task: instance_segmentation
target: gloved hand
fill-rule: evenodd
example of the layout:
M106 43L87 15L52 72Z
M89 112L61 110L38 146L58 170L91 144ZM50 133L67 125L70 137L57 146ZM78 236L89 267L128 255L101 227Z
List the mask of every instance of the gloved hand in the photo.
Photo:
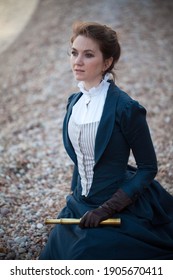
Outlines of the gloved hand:
M108 200L98 208L95 209L87 212L84 215L81 219L79 226L82 228L97 227L99 226L100 222L104 220L112 217L116 212L120 212L122 210L127 206L131 204L132 202L131 198L121 189L118 189L116 193L112 196L112 198Z
M98 227L101 221L108 219L110 216L104 208L100 207L98 208L97 208L93 210L86 212L81 219L79 226L82 228L91 227Z

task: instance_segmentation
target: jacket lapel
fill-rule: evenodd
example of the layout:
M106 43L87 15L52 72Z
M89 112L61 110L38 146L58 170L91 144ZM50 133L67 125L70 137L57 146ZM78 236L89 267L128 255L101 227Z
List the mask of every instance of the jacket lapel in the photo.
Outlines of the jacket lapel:
M97 164L107 145L112 133L115 124L116 108L119 97L119 91L113 81L111 81L107 95L105 103L103 110L103 112L98 129L96 137L95 150L95 164Z
M63 128L63 139L65 148L68 154L74 163L77 165L77 158L72 145L68 135L68 125L69 119L71 115L72 111L72 109L74 105L79 99L81 97L82 93L77 93L79 94L75 94L73 98L72 96L72 100L73 101L69 102L69 106L67 105L68 107L66 115L64 119Z

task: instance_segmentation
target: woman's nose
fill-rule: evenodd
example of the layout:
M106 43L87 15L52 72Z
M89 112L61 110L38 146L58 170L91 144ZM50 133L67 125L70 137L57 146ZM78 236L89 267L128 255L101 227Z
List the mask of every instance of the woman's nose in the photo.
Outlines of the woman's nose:
M83 64L83 59L81 55L78 55L75 60L75 64L81 64L79 65Z

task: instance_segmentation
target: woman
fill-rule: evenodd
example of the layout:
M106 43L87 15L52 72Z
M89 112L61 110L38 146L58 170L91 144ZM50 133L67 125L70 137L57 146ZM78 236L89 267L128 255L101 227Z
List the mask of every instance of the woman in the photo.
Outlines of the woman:
M65 147L74 164L74 171L72 181L72 193L67 198L67 203L58 217L73 218L82 218L79 225L56 225L51 233L47 244L39 259L81 259L120 259L166 259L173 259L173 197L167 192L162 187L154 178L157 172L157 161L146 119L146 111L143 107L115 85L114 81L109 78L120 55L120 47L117 37L116 32L107 26L95 23L80 23L74 26L71 51L71 65L74 76L79 83L80 92L70 96L64 121L63 132L63 138ZM118 216L123 221L119 227L108 226L98 226L102 220ZM130 151L132 151L136 161L137 169L128 165Z

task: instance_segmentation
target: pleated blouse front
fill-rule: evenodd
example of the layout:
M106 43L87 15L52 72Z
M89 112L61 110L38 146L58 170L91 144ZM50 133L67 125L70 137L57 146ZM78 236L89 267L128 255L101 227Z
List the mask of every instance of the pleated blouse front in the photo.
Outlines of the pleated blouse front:
M69 121L68 130L69 137L75 151L77 157L79 174L80 174L82 189L82 195L87 196L90 190L92 184L93 176L93 168L95 164L94 154L95 146L95 140L97 132L104 106L107 93L110 84L111 83L107 82L108 77L105 77L103 81L98 86L93 88L88 91L85 90L81 81L78 85L80 89L83 94L76 104L73 107L72 113Z

